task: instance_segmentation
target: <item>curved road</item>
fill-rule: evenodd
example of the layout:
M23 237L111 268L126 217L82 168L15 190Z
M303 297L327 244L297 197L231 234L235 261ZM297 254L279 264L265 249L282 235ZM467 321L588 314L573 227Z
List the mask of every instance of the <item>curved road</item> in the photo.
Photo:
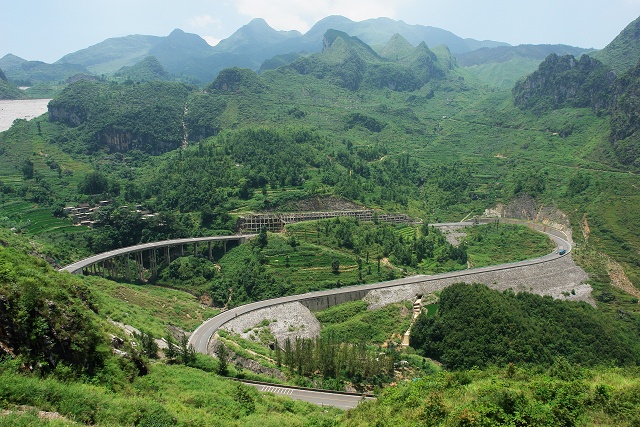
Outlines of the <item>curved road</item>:
M553 239L558 247L554 252L539 258L511 263L428 276L422 275L365 285L360 285L283 297L251 303L228 310L206 321L192 333L189 342L197 352L208 354L208 345L211 338L218 329L226 323L238 316L267 307L311 298L351 292L355 290L369 290L386 288L440 279L462 277L479 273L510 269L520 267L544 263L570 254L572 245L564 232L546 228L542 231ZM355 407L360 401L372 399L375 397L351 393L327 391L247 381L241 381L245 384L255 387L260 391L283 395L296 399L324 405L348 409ZM180 239L169 241L149 243L117 250L97 255L64 267L61 271L75 272L90 264L118 255L162 246L183 244L215 240L219 240L242 237L247 238L253 237L250 235L243 236L226 236L202 238ZM430 224L435 227L470 226L475 224L470 222ZM481 223L493 223L496 219L484 219ZM562 255L558 254L561 248L567 251Z
M268 307L312 298L352 292L356 290L363 290L367 291L428 281L467 276L479 273L509 269L538 264L557 259L570 253L571 245L566 236L562 237L556 234L563 233L554 229L544 232L557 244L558 250L542 257L518 262L432 275L422 275L365 285L357 285L346 287L276 298L247 304L228 310L206 321L197 328L191 335L189 342L198 353L208 354L208 344L211 338L224 324L237 317L247 313ZM445 226L462 226L473 225L473 222L463 223L449 223ZM565 249L566 253L559 255L559 249ZM444 226L444 224L434 224L434 226Z
M249 239L256 236L256 234L246 234L244 235L218 236L208 237L185 238L153 242L117 249L92 256L61 268L59 271L67 271L71 273L75 273L90 265L121 255L157 248L169 246L174 246L204 242L219 241L230 241L237 240L241 241Z
M289 397L293 399L305 401L322 406L329 406L336 407L347 410L356 407L362 400L372 400L376 398L371 395L323 390L273 384L243 380L241 382L246 385L255 387L258 391L272 393Z

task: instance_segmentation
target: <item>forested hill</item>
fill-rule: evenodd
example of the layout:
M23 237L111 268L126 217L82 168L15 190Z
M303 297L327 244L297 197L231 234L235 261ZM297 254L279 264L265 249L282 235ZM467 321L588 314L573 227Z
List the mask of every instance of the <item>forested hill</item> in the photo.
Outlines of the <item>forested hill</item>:
M126 66L115 72L114 77L135 82L154 81L166 81L171 79L171 76L161 64L155 56L149 56L133 66Z
M175 149L189 140L196 141L213 135L233 123L224 120L229 114L223 114L229 103L255 103L254 108L270 99L285 96L287 73L294 72L302 78L315 78L321 86L327 82L354 92L360 88L371 90L415 91L434 79L443 79L453 63L449 53L438 57L424 44L407 49L407 43L400 43L397 38L384 52L395 60L384 59L358 39L337 31L329 31L325 36L325 51L298 60L286 67L268 76L259 76L249 69L232 68L224 70L206 88L206 93L201 93L192 86L156 81L152 83L133 84L133 80L138 81L163 79L167 74L156 59L151 57L138 66L122 70L120 75L131 81L121 84L82 80L70 85L49 104L50 120L66 125L74 135L74 148L64 142L68 149L90 152L100 149L111 151L126 151L134 149L154 154L158 154ZM350 116L351 126L360 125L379 132L385 124L372 117L357 114ZM269 112L252 109L248 105L235 112L246 119ZM242 93L241 98L227 98L229 93Z
M9 82L1 68L0 70L0 100L5 99L21 99L26 96L14 85Z
M640 16L632 22L612 41L603 49L593 54L594 57L610 67L618 74L622 74L634 67L637 63L640 56Z
M454 369L470 369L474 367L504 366L511 362L519 364L527 363L549 367L559 355L574 365L593 366L608 360L615 365L636 364L640 363L640 346L632 343L631 336L613 327L609 319L586 303L573 304L525 293L499 292L482 285L457 284L442 290L438 313L429 319L424 313L417 320L412 329L411 346L424 352L425 356L433 358Z
M68 133L61 142L69 150L80 152L92 152L101 148L110 151L122 151L137 150L157 154L175 149L180 146L183 139L182 119L184 112L184 106L191 89L179 83L168 83L152 82L140 84L115 84L82 80L70 85L55 99L48 106L50 120L68 126Z
M571 55L559 56L555 54L551 54L542 62L537 70L525 79L517 83L513 89L514 103L521 108L526 108L539 113L545 111L568 107L581 108L592 108L596 113L607 112L611 106L613 82L616 76L612 70L597 60L585 55L577 59Z

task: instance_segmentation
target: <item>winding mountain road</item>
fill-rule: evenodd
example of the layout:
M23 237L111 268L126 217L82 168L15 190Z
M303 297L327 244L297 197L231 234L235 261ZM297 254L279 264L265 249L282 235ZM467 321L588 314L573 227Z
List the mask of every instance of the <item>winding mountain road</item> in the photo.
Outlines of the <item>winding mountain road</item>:
M541 231L548 235L557 244L557 249L543 257L517 262L434 275L422 275L365 285L359 285L283 297L251 303L228 310L202 323L191 335L189 342L198 353L208 354L210 340L217 330L230 321L244 314L272 306L326 296L332 296L356 291L365 292L451 278L468 278L478 274L518 268L540 264L541 266L550 261L556 260L569 254L572 248L571 240L564 232L551 228L543 227ZM363 400L375 399L374 397L351 393L327 391L247 381L242 381L244 384L255 387L260 391L283 395L299 400L346 409L354 408ZM78 272L88 265L123 254L165 246L234 238L226 235L225 237L209 238L179 239L171 241L149 243L99 254L65 267L60 271ZM477 223L470 222L430 224L435 227L471 226ZM494 223L496 219L483 219L481 223ZM240 236L247 239L253 236Z
M545 231L559 248L553 252L542 257L511 263L432 275L421 275L365 285L359 285L282 297L246 304L223 312L201 324L191 335L189 342L198 353L208 354L209 341L218 329L231 320L250 312L277 305L325 296L329 296L352 292L356 290L365 291L394 287L434 280L470 276L480 273L510 269L544 263L568 255L571 251L571 244L566 236L562 237L563 233L553 229ZM461 223L433 224L433 226L472 226L473 222L463 222ZM560 249L567 251L562 255L558 254Z

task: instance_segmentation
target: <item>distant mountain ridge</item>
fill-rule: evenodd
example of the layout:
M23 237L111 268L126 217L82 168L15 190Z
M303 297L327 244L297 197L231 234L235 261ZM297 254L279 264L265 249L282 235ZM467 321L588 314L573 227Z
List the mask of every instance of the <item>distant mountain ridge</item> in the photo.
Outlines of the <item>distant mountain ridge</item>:
M24 98L24 94L16 87L9 82L8 81L2 69L0 69L0 100L11 99L19 99Z
M63 81L72 76L81 73L90 73L85 67L79 64L49 64L39 61L28 61L11 54L9 54L0 59L0 68L2 68L8 80L22 86L30 86L42 82L52 82Z
M379 18L356 22L341 16L329 16L319 21L305 34L295 31L278 31L272 28L262 19L254 19L215 46L208 45L200 36L177 29L165 37L142 35L132 35L109 39L76 52L67 54L53 64L44 64L49 68L56 71L54 80L63 80L75 74L88 72L98 75L111 75L126 66L130 67L150 56L155 56L166 71L177 76L192 76L201 83L211 82L221 69L232 67L245 67L257 71L265 61L279 55L288 55L294 52L316 53L322 50L323 35L331 29L343 32L356 37L372 47L383 46L397 33L415 46L423 42L428 46L446 45L452 53L463 53L482 47L506 46L506 43L465 39L443 29L419 25L412 25L386 18ZM12 55L0 59L0 65L10 79L31 78L25 74L16 72L24 60Z
M304 34L297 31L278 31L269 26L264 19L254 19L214 46L209 45L199 36L176 29L167 36L132 35L109 39L76 52L65 55L54 64L24 60L13 55L0 58L0 65L11 82L52 82L63 81L76 74L112 75L125 67L132 67L151 56L155 57L163 68L176 80L203 85L214 80L218 73L225 68L240 67L263 71L292 63L301 56L320 52L323 48L323 36L330 30L336 30L357 38L386 59L394 59L384 52L392 38L397 36L406 41L403 48L408 50L423 43L428 50L443 45L455 56L458 64L469 69L476 77L490 85L509 89L518 80L535 69L548 54L581 56L587 49L561 45L525 45L515 46L495 41L465 39L440 28L410 24L388 18L377 18L356 22L342 16L329 16L320 20ZM629 69L635 65L632 59L640 55L640 19L631 23L605 50L592 54L618 73Z

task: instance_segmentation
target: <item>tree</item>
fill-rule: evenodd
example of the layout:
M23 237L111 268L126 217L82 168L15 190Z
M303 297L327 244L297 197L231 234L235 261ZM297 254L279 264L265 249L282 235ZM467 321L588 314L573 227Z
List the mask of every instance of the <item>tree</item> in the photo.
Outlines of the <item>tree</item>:
M332 262L331 269L332 267L332 272L335 274L339 274L339 272L340 264L338 259L334 259Z
M134 337L138 340L140 347L143 353L149 357L154 359L158 357L158 353L159 347L155 340L154 336L150 333L144 331L140 331L140 333L134 333Z
M228 360L229 352L223 342L219 341L215 348L215 354L219 361L217 373L222 376L226 376L228 373Z
M181 353L179 354L182 364L188 365L194 362L196 357L195 350L192 345L188 344L189 339L188 339L187 335L183 334L181 338L179 352Z
M177 349L175 340L170 331L167 335L166 339L167 347L165 351L165 356L170 360L175 358L178 354L178 349Z
M23 176L25 180L32 179L34 176L34 162L28 159L24 161L24 162L21 169Z
M78 185L78 192L84 194L90 195L95 194L99 194L107 192L109 186L107 178L99 171L93 171L86 176Z
M260 230L256 240L256 245L261 248L262 248L266 247L268 243L267 230L266 226L262 226Z

